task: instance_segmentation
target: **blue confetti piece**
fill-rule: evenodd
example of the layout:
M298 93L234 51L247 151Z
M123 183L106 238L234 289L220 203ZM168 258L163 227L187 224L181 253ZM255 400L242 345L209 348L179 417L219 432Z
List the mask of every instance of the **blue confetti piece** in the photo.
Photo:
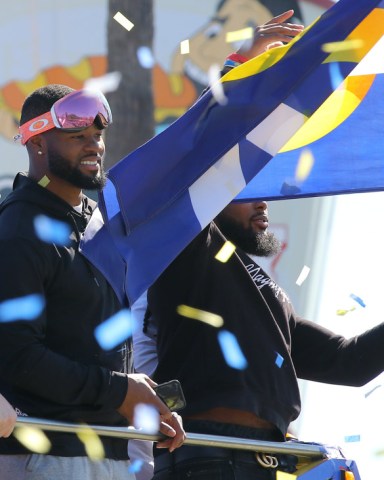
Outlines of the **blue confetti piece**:
M145 46L140 46L137 51L137 56L140 64L143 68L150 69L154 67L155 61L152 52L150 48Z
M137 459L136 459L132 462L131 462L129 467L128 468L128 472L133 473L139 473L144 463L143 460Z
M39 239L47 243L53 243L60 246L64 246L69 244L70 238L69 238L71 231L69 225L65 223L48 217L44 215L39 215L34 218L34 224L35 232Z
M341 72L340 67L338 62L332 62L329 64L330 74L330 79L333 90L336 90L343 83L344 79L344 78Z
M221 349L227 364L233 368L241 370L247 368L247 361L243 354L235 336L230 332L226 330L221 330L218 334L218 338Z
M123 309L96 327L94 332L96 339L101 347L105 350L109 350L120 344L132 335L134 328L134 322L130 312L128 309Z
M276 354L276 358L275 363L280 369L284 361L284 359L279 353L275 352Z
M363 307L364 307L365 309L366 305L361 298L351 293L350 295L350 299L351 298Z
M9 322L19 320L33 320L41 314L45 306L45 301L42 295L35 294L25 296L12 299L0 303L0 322Z
M353 435L349 436L345 436L344 438L344 440L346 443L359 442L360 442L360 435Z

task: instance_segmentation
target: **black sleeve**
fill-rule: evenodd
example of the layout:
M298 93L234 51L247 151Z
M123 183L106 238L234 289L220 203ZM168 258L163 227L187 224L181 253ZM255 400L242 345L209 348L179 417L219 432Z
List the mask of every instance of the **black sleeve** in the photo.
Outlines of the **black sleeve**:
M45 308L39 316L32 320L17 319L9 322L0 322L0 379L17 388L59 404L72 405L88 404L101 407L116 408L123 402L127 389L127 379L125 375L94 365L83 364L70 359L51 350L44 344L48 323ZM1 281L0 302L32 294L44 295L55 267L55 262L61 262L58 252L50 254L56 248L49 244L44 251L36 242L22 239L0 241L0 275Z
M296 317L292 331L292 358L299 378L333 384L352 386L362 386L380 374L384 369L384 322L360 335L347 339L315 323Z

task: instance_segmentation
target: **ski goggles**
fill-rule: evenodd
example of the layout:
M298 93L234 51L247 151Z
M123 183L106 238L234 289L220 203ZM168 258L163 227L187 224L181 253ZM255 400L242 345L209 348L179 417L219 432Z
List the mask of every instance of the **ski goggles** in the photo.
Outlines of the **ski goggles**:
M101 92L88 90L79 90L69 94L56 101L52 106L50 111L32 119L19 127L19 137L23 146L33 136L40 134L50 129L57 128L64 131L73 132L80 131L89 127L97 120L98 120L104 129L112 122L112 114L108 103L105 97Z

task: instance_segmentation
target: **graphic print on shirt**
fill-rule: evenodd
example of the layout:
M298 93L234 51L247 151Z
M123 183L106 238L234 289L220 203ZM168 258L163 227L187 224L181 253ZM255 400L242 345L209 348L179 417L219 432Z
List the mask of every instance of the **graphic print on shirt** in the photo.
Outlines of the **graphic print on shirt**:
M247 263L243 262L245 267L253 281L259 290L263 289L265 287L269 288L273 293L276 298L285 303L286 302L291 303L289 298L285 291L270 278L262 268L255 263ZM248 256L247 259L251 260Z

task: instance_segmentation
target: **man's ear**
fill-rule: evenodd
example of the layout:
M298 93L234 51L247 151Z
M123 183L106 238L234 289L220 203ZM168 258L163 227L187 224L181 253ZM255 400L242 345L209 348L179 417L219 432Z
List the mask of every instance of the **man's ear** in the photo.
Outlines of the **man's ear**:
M32 137L31 137L27 143L27 147L29 154L31 154L34 156L41 156L44 152L44 150L43 143L41 135L36 135Z

